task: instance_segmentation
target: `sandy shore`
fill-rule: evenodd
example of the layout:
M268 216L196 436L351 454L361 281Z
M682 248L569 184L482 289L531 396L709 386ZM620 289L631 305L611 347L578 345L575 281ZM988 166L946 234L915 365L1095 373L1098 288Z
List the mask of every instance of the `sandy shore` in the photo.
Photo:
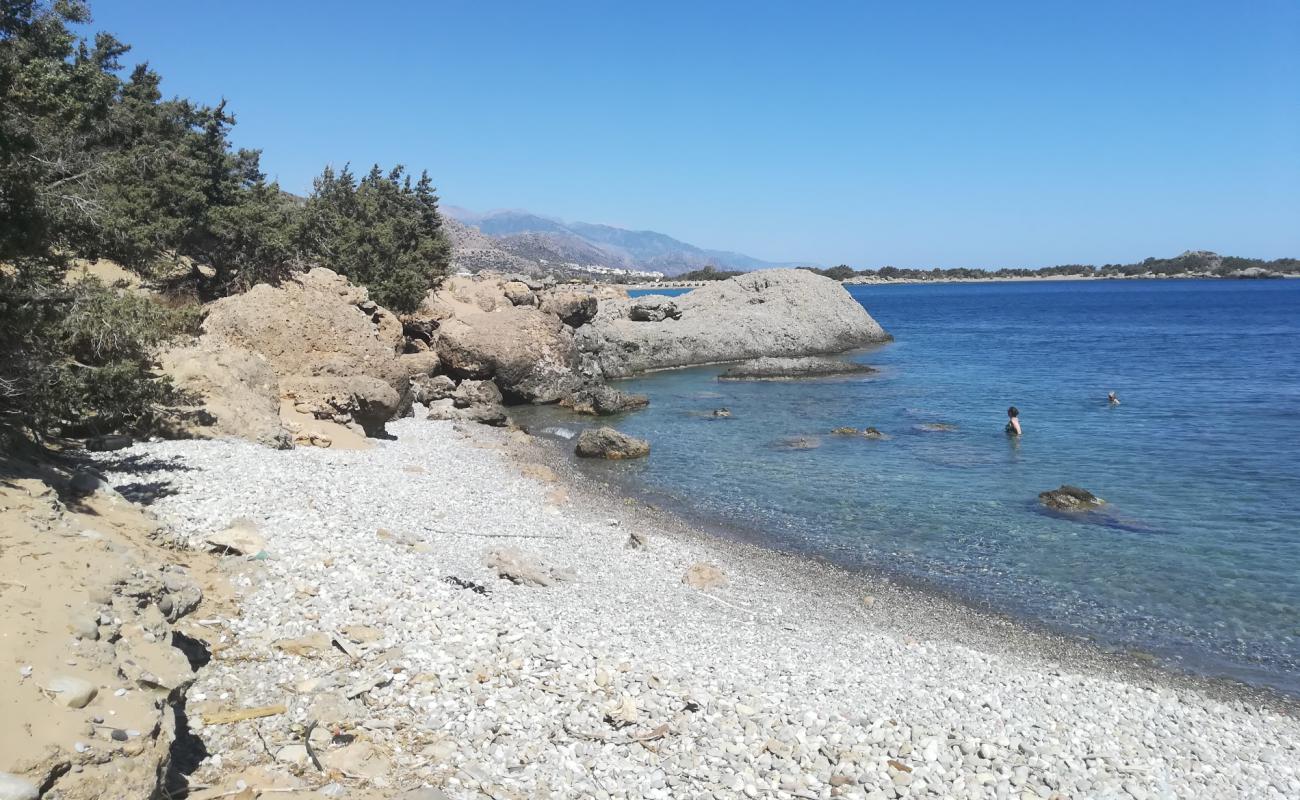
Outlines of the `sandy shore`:
M190 778L201 798L239 789L236 780L324 797L365 790L386 795L428 786L420 797L894 798L902 796L1056 798L1292 797L1300 795L1300 723L1291 706L1227 687L1174 678L879 580L714 537L568 472L551 447L518 432L405 419L390 426L396 437L363 451L270 450L238 442L163 442L134 448L172 466L148 477L166 486L151 508L183 538L196 539L243 516L253 521L267 544L259 560L228 559L241 613L204 620L219 647L189 693L189 716L207 755ZM233 723L203 724L205 714L282 705L284 712ZM682 579L698 563L723 573L726 583L698 589Z

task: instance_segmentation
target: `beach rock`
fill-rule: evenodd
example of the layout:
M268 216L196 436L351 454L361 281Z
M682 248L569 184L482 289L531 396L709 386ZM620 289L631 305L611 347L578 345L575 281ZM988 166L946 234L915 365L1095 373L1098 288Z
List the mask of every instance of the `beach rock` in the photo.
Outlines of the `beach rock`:
M721 588L727 585L728 581L724 573L713 565L701 562L693 564L688 568L682 579L682 583L697 589Z
M727 370L718 376L718 380L790 380L804 378L830 377L868 374L875 373L876 369L866 365L829 358L820 357L777 358L767 357L745 362Z
M839 283L806 270L775 269L760 271L709 284L671 299L665 297L603 300L594 320L576 331L576 342L589 369L608 377L621 377L652 369L779 356L801 356L841 352L891 338ZM662 313L662 320L649 321Z
M98 690L96 686L88 681L77 677L64 675L54 677L45 685L47 690L56 696L56 701L69 708L79 709L85 707L96 695Z
M676 320L681 319L682 313L674 301L664 296L649 295L633 300L628 309L627 316L630 320L640 322L659 322L669 319Z
M502 286L503 293L507 300L513 305L517 306L526 305L530 306L537 305L538 299L536 295L527 284L519 281L508 281Z
M266 540L258 531L255 523L250 520L241 518L234 521L224 530L207 535L204 540L207 545L218 552L239 555L254 555L265 550Z
M386 423L397 414L401 398L395 389L386 382L370 376L358 375L345 377L325 376L296 376L283 379L281 386L282 397L294 402L296 407L306 408L317 418L339 421L340 417L356 422L370 437L383 435Z
M514 548L502 548L487 552L483 559L484 565L495 571L499 577L516 584L539 587L551 586L557 581L570 579L566 572L555 570L526 555Z
M541 297L540 307L542 311L556 316L566 325L575 328L585 325L595 318L598 310L598 301L595 295L587 292L558 290L545 292Z
M504 427L511 423L505 407L499 404L481 405L464 408L458 408L450 397L429 403L426 419L433 420L467 422L472 422L497 427Z
M629 436L609 427L584 430L579 436L575 450L578 456L586 458L601 458L611 460L633 459L648 456L651 448L648 441Z
M354 420L370 435L382 435L384 423L400 408L400 399L413 375L430 373L438 366L437 355L427 352L402 355L405 345L402 322L369 299L367 291L328 269L315 268L277 286L259 284L247 292L211 303L198 341L161 354L162 370L195 398L205 413L194 423L177 422L171 428L199 436L238 435L265 443L285 440L279 433L279 405L282 398L323 410L335 406L333 415ZM239 416L252 415L248 422Z
M646 395L626 393L604 384L598 384L585 387L560 401L560 405L579 413L603 416L618 414L643 408L649 404L649 399Z
M1075 513L1095 510L1105 505L1105 501L1088 491L1079 487L1071 485L1063 485L1057 489L1041 492L1038 496L1040 502L1046 507L1052 510Z
M5 772L0 772L0 800L37 800L40 796L40 790L35 784L20 776Z
M464 409L476 406L498 406L502 404L503 396L496 384L488 380L463 380L450 395L454 405L458 408Z
M545 403L557 401L579 388L583 381L577 373L578 357L571 330L554 316L530 307L510 307L489 311L464 312L444 322L440 328L436 348L446 370L457 377L480 380L492 378L507 397L517 401Z
M430 376L418 376L411 379L411 395L413 401L425 405L435 401L450 398L457 388L455 381L445 375L432 375Z

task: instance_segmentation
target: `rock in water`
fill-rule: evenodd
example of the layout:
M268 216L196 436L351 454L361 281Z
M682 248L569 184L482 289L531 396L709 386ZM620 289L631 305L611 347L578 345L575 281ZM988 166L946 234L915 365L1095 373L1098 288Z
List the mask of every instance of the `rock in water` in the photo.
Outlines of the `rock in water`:
M651 448L648 441L629 436L609 427L586 430L579 436L575 451L578 456L588 458L602 458L612 460L633 459L648 456Z
M783 438L776 443L780 449L793 450L810 450L819 448L822 443L818 437L810 436L795 436Z
M674 298L603 299L595 319L574 333L585 364L607 377L621 377L652 369L759 358L766 356L800 356L841 352L891 338L839 283L806 270L776 269L755 272L705 286ZM671 303L678 319L667 313L666 303ZM662 311L664 318L652 322Z
M782 358L766 357L748 361L727 370L718 376L719 380L791 380L803 378L833 377L870 374L878 371L874 368L866 365L830 358L814 357Z
M604 416L622 413L646 407L649 403L649 398L644 395L626 393L602 383L586 387L560 401L560 405L579 413Z
M1063 485L1057 489L1041 492L1038 497L1041 503L1047 508L1058 511L1071 512L1083 512L1095 510L1105 505L1105 501L1088 491L1079 487L1070 485Z

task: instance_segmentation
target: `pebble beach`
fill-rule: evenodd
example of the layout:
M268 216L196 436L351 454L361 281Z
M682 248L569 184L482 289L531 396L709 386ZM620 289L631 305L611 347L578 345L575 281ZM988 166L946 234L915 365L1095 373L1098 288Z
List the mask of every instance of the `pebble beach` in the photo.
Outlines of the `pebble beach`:
M139 481L142 462L164 488L149 507L180 542L195 545L237 520L255 527L266 548L250 557L227 556L239 614L201 620L214 654L187 695L189 725L202 742L202 761L189 777L196 797L218 796L234 775L284 774L312 796L347 796L361 789L414 798L898 798L1284 798L1300 796L1300 726L1291 703L1123 667L1074 645L866 576L712 537L573 476L548 448L522 432L411 419L390 424L393 437L361 450L300 449L278 452L236 441L178 441L136 445L135 470L107 475L114 484ZM249 720L205 725L216 714L270 708Z

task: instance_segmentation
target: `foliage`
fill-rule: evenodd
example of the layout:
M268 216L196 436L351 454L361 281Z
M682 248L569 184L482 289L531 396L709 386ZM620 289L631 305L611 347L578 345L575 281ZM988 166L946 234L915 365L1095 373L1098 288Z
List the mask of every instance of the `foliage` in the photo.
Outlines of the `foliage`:
M401 165L384 174L377 164L358 182L346 166L338 173L327 167L315 181L313 193L306 204L300 241L303 254L329 265L355 282L367 286L374 301L398 312L414 312L432 287L448 273L451 248L442 230L434 189L426 172L414 185Z
M152 376L153 350L159 343L194 326L195 315L166 307L148 297L106 286L91 278L69 286L22 281L15 273L0 277L0 429L23 430L38 436L56 432L71 434L104 432L139 423L172 394L169 384Z
M697 270L684 273L675 277L674 280L687 281L712 281L723 280L738 276L745 273L738 271L717 270L715 266L710 265Z

